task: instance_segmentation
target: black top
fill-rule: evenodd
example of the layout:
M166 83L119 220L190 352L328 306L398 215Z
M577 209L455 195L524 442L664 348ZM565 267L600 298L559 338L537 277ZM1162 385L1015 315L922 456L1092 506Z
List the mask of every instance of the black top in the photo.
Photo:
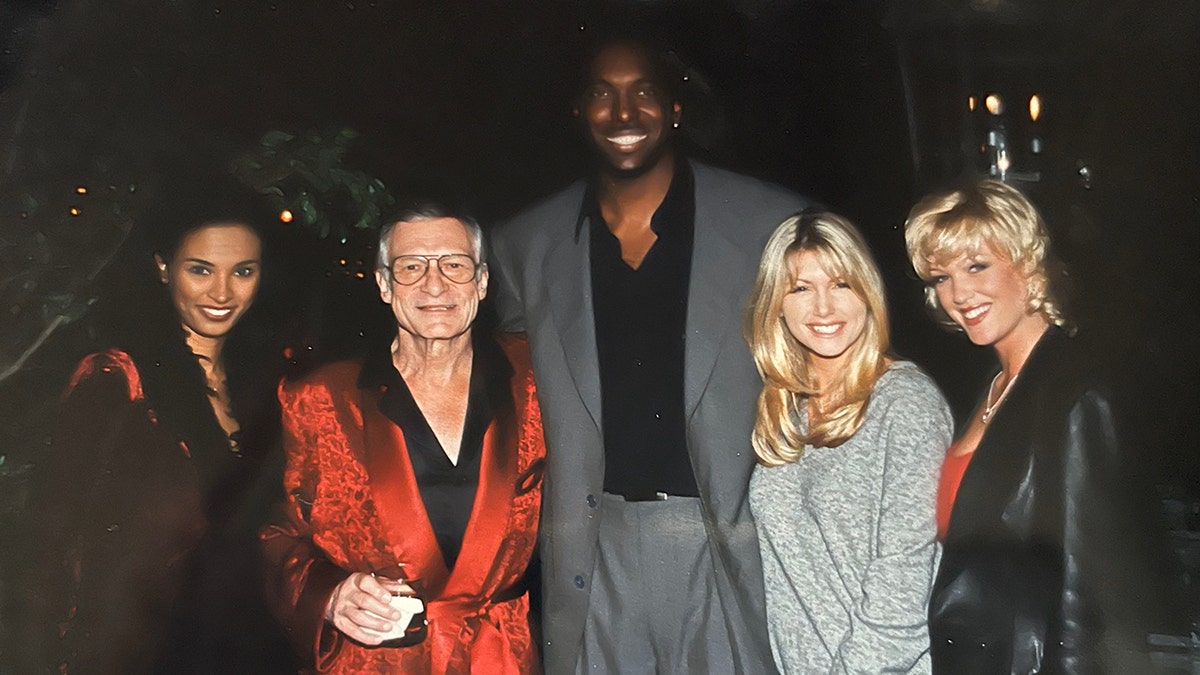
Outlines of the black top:
M1106 351L1094 351L1052 326L1038 342L1004 402L989 423L965 473L957 495L929 605L932 668L935 674L1082 673L1141 674L1158 672L1150 662L1146 633L1187 635L1189 619L1176 606L1179 595L1154 500L1138 473L1143 449L1121 437L1106 365L1114 360Z
M687 162L679 161L668 193L652 218L651 227L658 237L636 271L622 261L620 244L603 219L592 185L585 194L579 223L589 225L591 274L594 316L601 386L602 423L605 453L605 491L639 498L658 492L683 496L699 496L686 442L684 391L685 332L695 213L692 174Z
M485 434L497 411L511 405L510 381L512 369L500 347L491 339L475 339L467 412L457 464L450 461L399 372L393 367L390 350L386 347L372 351L365 360L358 381L359 388L382 388L378 409L401 429L420 494L447 568L452 570L460 551L478 487L482 449Z

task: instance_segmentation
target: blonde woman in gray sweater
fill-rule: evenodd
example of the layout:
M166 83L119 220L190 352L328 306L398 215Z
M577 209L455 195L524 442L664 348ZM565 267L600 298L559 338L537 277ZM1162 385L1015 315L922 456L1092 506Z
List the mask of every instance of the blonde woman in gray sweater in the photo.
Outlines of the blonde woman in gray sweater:
M914 364L889 357L889 330L882 281L863 237L848 221L834 214L806 212L782 222L766 246L743 330L764 381L752 440L759 461L750 483L750 504L756 520L764 570L768 624L774 660L782 673L930 673L926 608L937 559L935 501L939 467L953 432L950 412L936 385Z

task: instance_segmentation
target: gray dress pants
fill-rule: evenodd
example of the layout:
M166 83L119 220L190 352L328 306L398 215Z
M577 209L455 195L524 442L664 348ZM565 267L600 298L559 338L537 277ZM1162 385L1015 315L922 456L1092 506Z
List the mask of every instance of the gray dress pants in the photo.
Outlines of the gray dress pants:
M729 637L714 579L714 571L699 499L673 496L663 501L626 502L623 497L605 493L602 501L598 556L593 576L582 650L576 673L665 674L726 674L734 672Z

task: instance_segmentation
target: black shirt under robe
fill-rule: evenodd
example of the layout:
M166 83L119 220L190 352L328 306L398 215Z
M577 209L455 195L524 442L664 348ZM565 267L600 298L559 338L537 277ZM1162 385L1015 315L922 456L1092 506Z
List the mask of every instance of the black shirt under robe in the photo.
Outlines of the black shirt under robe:
M382 388L383 393L379 400L379 410L401 429L423 503L447 567L452 570L460 551L478 487L482 446L485 434L494 417L494 411L511 405L511 393L507 387L513 371L503 353L491 339L473 340L474 351L467 410L457 465L451 462L400 374L395 368L388 348L374 350L365 360L358 382L360 388Z

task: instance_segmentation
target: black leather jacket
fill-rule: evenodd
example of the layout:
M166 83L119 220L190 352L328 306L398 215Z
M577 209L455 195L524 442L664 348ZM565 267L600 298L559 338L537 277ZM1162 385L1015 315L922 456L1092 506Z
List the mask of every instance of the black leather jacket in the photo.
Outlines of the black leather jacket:
M963 478L951 516L941 564L932 593L929 614L933 669L936 674L1045 673L1154 673L1145 652L1147 632L1183 633L1168 589L1172 578L1157 521L1125 462L1139 458L1120 442L1114 422L1111 393L1097 374L1099 361L1086 359L1075 340L1053 328L1039 341L1004 403L989 424Z

